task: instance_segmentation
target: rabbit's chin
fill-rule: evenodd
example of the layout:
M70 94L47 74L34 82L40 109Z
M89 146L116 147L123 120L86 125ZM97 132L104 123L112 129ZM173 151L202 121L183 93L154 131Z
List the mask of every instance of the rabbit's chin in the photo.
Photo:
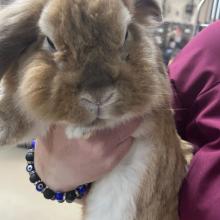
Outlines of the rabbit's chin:
M78 126L74 125L71 124L67 125L65 132L68 139L78 138L82 138L87 139L95 133L95 132L106 129L112 129L131 120L135 118L141 117L140 115L129 114L119 117L117 117L106 119L97 118L92 121L86 125L80 126L79 124Z
M82 138L86 139L88 138L98 130L100 130L108 128L114 127L113 123L108 122L108 120L100 119L98 118L94 120L86 125L80 126L79 124L78 126L74 125L71 124L67 126L65 132L68 139L78 138Z

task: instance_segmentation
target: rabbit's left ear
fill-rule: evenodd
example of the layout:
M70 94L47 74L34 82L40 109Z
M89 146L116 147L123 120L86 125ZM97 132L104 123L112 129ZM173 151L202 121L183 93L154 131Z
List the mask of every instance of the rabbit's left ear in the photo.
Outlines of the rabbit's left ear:
M27 47L37 40L38 34L38 30L37 23L39 19L42 10L47 0L37 0L33 1L27 0L18 0L13 3L7 6L0 10L0 80L5 73L12 65L18 61L21 54Z
M158 23L162 22L161 2L161 1L162 0L122 0L136 20L138 22L143 24L147 24Z

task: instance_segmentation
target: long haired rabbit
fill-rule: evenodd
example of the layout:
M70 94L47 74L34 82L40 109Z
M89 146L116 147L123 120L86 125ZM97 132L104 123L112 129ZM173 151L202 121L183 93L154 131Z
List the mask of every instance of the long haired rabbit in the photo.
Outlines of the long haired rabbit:
M20 0L0 10L0 73L2 90L0 104L0 144L18 143L46 132L51 123L64 123L68 126L66 131L68 138L77 137L92 133L97 129L110 128L138 116L143 119L139 129L133 134L134 140L133 146L128 154L114 170L93 185L87 198L84 213L84 220L178 220L178 193L185 174L185 162L181 150L181 143L176 132L170 104L170 88L161 57L153 39L152 26L161 19L160 8L157 1L152 0L27 0Z

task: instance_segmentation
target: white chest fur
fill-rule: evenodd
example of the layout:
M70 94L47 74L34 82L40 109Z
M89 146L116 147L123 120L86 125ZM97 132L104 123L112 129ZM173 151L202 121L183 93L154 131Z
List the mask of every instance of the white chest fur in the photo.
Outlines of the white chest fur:
M128 154L112 172L96 183L93 188L88 197L88 198L85 216L85 220L133 220L136 214L136 202L137 196L139 192L141 182L149 164L153 147L152 143L147 142L146 139L139 138L134 141L133 146Z

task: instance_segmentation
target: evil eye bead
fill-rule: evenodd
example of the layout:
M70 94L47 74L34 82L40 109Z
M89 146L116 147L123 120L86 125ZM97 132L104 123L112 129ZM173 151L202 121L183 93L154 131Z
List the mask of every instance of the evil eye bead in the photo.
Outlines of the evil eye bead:
M36 190L40 192L42 192L46 187L46 185L42 182L40 182L36 184Z
M26 171L30 173L31 172L35 171L34 165L32 164L28 164L26 167Z

